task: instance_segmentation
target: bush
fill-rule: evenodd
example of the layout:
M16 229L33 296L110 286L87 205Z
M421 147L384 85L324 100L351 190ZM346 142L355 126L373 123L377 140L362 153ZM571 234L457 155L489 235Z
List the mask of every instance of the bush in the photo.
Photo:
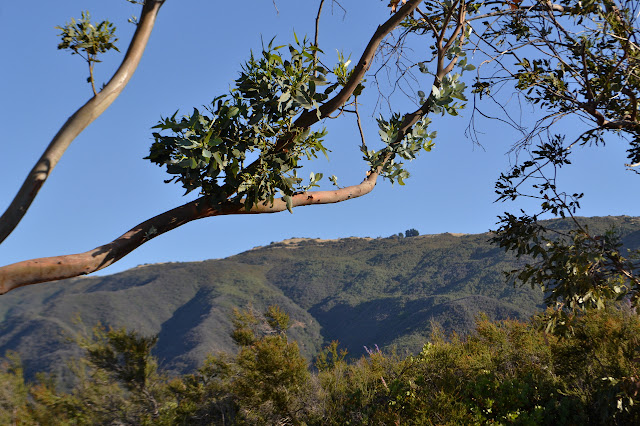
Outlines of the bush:
M421 235L418 233L420 232L415 229L412 228L405 231L405 237L415 237Z
M150 350L155 340L122 330L95 329L92 338L80 340L87 355L75 364L76 386L68 393L58 392L51 378L40 376L38 383L27 385L23 380L19 360L13 355L0 365L0 378L6 389L0 393L0 420L8 424L19 420L26 424L188 424L192 425L279 424L337 425L348 424L554 424L640 424L640 365L640 318L629 308L611 305L605 309L575 314L569 317L562 336L543 331L549 311L528 322L508 321L493 322L479 316L474 334L464 337L458 335L446 336L437 327L419 355L412 356L384 353L376 348L351 364L345 360L346 353L334 341L321 353L316 362L317 372L311 373L295 342L289 342L287 335L289 317L277 307L270 307L264 315L248 310L236 312L234 338L241 348L238 355L214 354L194 373L169 380L158 372Z

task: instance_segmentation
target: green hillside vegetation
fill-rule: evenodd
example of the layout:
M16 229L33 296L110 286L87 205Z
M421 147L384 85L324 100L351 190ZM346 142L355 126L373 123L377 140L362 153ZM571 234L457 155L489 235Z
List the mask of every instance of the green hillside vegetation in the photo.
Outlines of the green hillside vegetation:
M393 237L372 239L354 238L326 241L311 239L293 239L254 249L226 259L191 263L173 263L143 266L111 276L81 278L19 289L0 297L0 354L10 350L20 354L27 379L32 380L37 372L53 373L69 387L73 380L66 365L69 359L82 354L70 341L80 332L97 323L115 328L125 327L142 335L159 335L153 351L163 370L171 374L192 373L213 352L235 353L236 348L230 334L233 326L229 318L235 307L243 308L251 304L259 311L276 304L291 315L290 337L299 342L301 354L310 361L322 346L337 339L353 360L364 354L364 347L394 348L400 354L419 353L437 322L447 334L453 331L463 335L473 328L476 315L483 311L491 319L526 319L543 307L540 289L507 285L501 272L514 268L514 259L488 243L490 234L466 235L442 234L405 238ZM587 223L595 230L619 229L625 243L638 248L639 219L628 217L588 218ZM561 220L554 226L566 226Z
M0 393L0 421L4 424L101 424L172 425L297 424L320 425L375 424L457 425L462 424L593 424L637 424L640 420L638 370L640 319L624 302L571 317L572 334L560 336L540 331L539 318L524 322L512 320L493 322L484 317L478 319L472 333L464 338L457 334L445 337L441 329L435 329L418 355L402 356L373 349L356 361L348 363L335 343L328 346L317 358L314 369L311 373L296 341L288 337L289 317L278 307L269 307L263 316L251 309L236 312L232 336L239 348L237 355L223 354L212 355L193 373L171 378L160 369L150 351L156 340L123 330L95 329L93 335L79 341L85 355L74 364L75 386L68 392L61 392L43 375L35 384L25 385L19 360L12 356L0 368L3 389Z

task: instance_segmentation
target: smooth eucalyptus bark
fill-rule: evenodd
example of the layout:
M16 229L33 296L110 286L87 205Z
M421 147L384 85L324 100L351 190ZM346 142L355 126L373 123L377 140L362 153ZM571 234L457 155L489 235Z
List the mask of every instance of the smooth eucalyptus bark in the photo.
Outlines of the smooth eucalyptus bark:
M256 206L247 211L242 203L224 203L214 207L205 196L154 217L134 227L115 240L84 253L42 258L24 261L0 267L0 295L22 286L86 275L104 268L114 263L146 242L157 236L181 226L191 221L208 217L233 214L256 214L281 212L287 209L287 203L281 199L276 199L273 204L263 203ZM299 128L307 128L331 114L347 102L371 65L376 52L383 39L407 17L415 10L422 0L410 0L375 31L347 83L339 93L320 107L320 118L316 111L308 111L300 115L294 124ZM364 181L357 185L330 191L304 192L291 197L292 207L343 202L367 194L373 190L382 165L375 171L370 172ZM429 112L428 103L404 119L402 136L423 116ZM290 140L284 138L273 148L277 151L286 149ZM246 169L251 169L255 164L251 164Z
M114 263L143 244L157 236L181 226L191 221L208 217L235 214L252 214L275 213L287 210L287 203L281 199L276 199L273 204L263 203L247 211L243 203L228 203L213 207L205 196L154 217L134 227L112 242L83 253L42 258L24 261L0 267L0 295L22 286L86 275L104 268ZM378 174L371 172L361 184L329 191L304 192L291 197L292 208L309 205L337 203L362 196L372 191L375 186Z
M130 80L140 61L153 29L158 12L164 1L148 0L143 7L139 23L121 65L106 86L97 95L93 97L70 117L54 137L40 158L30 172L8 208L0 218L0 244L4 241L17 226L26 213L44 183L72 141L88 126L107 109L120 94Z

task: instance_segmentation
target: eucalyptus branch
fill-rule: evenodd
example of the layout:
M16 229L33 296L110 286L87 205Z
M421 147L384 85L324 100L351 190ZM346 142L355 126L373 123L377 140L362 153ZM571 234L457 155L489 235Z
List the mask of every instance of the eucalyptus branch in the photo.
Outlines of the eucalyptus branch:
M287 202L282 199L275 199L273 203L264 202L247 210L242 202L235 203L227 202L212 207L212 202L205 197L200 198L154 217L134 227L118 238L111 242L84 253L34 259L0 267L0 295L23 286L85 275L102 269L112 264L150 240L194 220L216 216L242 214L278 213L288 209ZM319 204L338 203L368 194L375 187L378 174L374 172L369 174L360 184L334 190L305 192L290 196L290 208Z
M306 112L300 115L294 123L295 127L302 128L307 128L321 119L327 116L334 111L340 106L346 103L362 80L370 67L378 47L384 38L400 24L404 19L410 15L421 2L421 0L410 0L405 4L383 24L378 27L363 52L348 81L338 94L320 106L319 113L315 110Z
M358 62L346 83L339 93L319 107L318 110L311 110L302 113L293 123L292 130L299 129L306 129L322 119L330 117L330 114L345 105L355 90L361 82L372 63L379 46L386 36L392 31L408 16L412 13L422 0L410 0L404 5L384 23L377 28L363 52ZM293 142L293 133L284 138L279 139L272 150L272 153L281 152L289 147ZM259 165L259 158L246 167L244 171L251 172Z
M142 8L141 19L137 27L127 52L119 68L106 86L71 116L54 137L40 158L32 169L15 197L0 219L0 243L5 240L16 227L24 216L44 183L72 141L90 124L107 109L120 94L128 83L139 63L152 31L157 15L165 0L147 0Z

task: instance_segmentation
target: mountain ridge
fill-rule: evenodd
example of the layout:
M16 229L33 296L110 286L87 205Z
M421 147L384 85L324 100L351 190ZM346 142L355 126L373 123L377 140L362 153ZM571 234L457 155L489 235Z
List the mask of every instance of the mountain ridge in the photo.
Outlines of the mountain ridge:
M194 262L172 262L142 265L113 275L77 278L18 289L0 297L0 353L10 350L17 351L22 357L28 379L37 371L53 372L64 381L68 375L64 361L79 354L78 348L66 341L96 323L138 331L142 334L160 336L154 353L167 371L182 374L191 371L211 352L236 350L230 335L232 327L231 316L234 308L252 305L259 311L276 303L289 313L294 324L290 336L299 341L302 353L308 358L312 358L323 345L335 339L355 357L363 353L365 346L395 347L400 351L416 352L427 341L434 320L447 331L465 332L473 327L475 316L482 311L492 319L526 318L541 308L542 294L539 289L517 288L505 284L502 272L514 266L514 259L489 243L489 234L443 234L409 237L321 239L294 238L251 249L226 258ZM585 218L592 228L604 230L615 225L628 245L640 246L640 219L627 217ZM78 315L85 325L77 323Z

